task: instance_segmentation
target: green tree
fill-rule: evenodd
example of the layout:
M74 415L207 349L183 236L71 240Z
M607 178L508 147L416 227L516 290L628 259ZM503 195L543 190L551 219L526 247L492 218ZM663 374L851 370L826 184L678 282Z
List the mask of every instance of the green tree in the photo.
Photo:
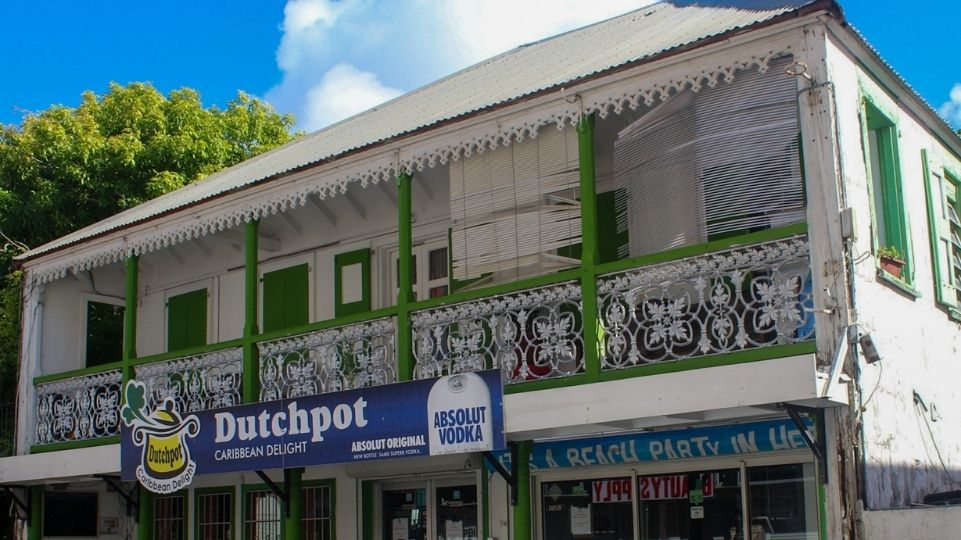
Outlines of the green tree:
M41 112L27 115L20 124L0 128L0 269L0 397L0 404L14 400L19 342L20 273L9 272L11 258L29 247L35 247L285 143L298 135L291 132L294 116L277 114L269 104L242 92L223 109L203 106L198 92L188 88L172 91L166 96L147 83L133 83L126 86L112 83L104 96L85 91L78 107L53 106ZM4 449L6 434L0 436L0 456Z

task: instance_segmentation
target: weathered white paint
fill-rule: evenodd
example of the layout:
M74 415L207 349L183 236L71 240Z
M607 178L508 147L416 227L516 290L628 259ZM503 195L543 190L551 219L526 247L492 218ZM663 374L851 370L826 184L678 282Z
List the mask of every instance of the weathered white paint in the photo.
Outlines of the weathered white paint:
M956 383L961 372L961 328L935 302L921 152L923 148L940 155L951 155L954 151L943 146L938 136L914 114L908 111L903 91L891 85L884 87L856 63L847 47L851 44L832 34L827 50L828 73L836 88L843 171L848 204L855 211L857 239L854 244L855 276L855 303L859 326L871 335L884 360L868 366L859 355L865 466L865 504L872 509L901 508L920 501L926 493L958 488L952 480L961 480L961 430L955 429L961 420L961 413L956 406L961 396ZM872 249L872 209L861 139L859 84L888 110L896 111L900 164L917 294L906 293L880 278ZM914 403L913 392L917 392L928 406L936 406L941 417L936 421ZM942 471L941 459L949 471Z
M862 516L865 529L865 538L872 540L922 540L958 538L961 531L961 505L952 507L914 508L905 510L865 511Z
M567 429L601 424L594 431L606 431L604 424L662 417L677 417L686 413L770 405L779 402L807 400L819 396L814 354L641 377L562 388L511 394L504 397L506 431L515 437L550 436ZM703 418L675 418L674 423L691 423ZM628 427L647 427L638 424ZM778 410L771 407L770 414Z

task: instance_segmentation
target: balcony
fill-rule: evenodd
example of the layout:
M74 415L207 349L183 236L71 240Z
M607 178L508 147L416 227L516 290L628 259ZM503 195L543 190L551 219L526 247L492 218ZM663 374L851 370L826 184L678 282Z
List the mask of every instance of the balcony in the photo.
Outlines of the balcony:
M554 387L593 383L815 352L809 242L801 225L601 265L591 274L579 269L369 312L189 351L138 359L132 366L132 375L146 384L152 404L171 397L183 412L213 409L253 401L267 401L493 368L500 369L507 394ZM36 378L36 451L117 440L122 369L117 364L82 371ZM586 303L585 284L596 292ZM409 343L409 353L397 353L403 343Z

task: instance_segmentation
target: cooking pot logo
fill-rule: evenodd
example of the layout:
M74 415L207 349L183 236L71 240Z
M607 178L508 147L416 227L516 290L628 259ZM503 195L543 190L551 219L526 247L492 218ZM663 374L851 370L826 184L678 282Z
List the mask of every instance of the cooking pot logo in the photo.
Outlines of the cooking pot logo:
M187 438L193 438L199 433L200 425L196 415L181 416L177 410L175 403L171 398L165 398L153 412L148 412L146 401L146 389L143 383L131 379L127 384L124 391L125 401L121 412L125 426L132 428L132 442L142 449L141 462L137 467L136 476L142 485L149 490L161 494L171 493L189 485L196 471L196 464L191 457Z

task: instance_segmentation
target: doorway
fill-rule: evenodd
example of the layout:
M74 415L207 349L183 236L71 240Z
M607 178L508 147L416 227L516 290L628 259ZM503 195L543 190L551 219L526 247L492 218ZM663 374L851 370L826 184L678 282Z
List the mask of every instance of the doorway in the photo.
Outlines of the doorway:
M472 477L459 477L410 482L381 484L380 510L381 520L381 540L478 540L480 536L479 520L480 508L476 479Z

